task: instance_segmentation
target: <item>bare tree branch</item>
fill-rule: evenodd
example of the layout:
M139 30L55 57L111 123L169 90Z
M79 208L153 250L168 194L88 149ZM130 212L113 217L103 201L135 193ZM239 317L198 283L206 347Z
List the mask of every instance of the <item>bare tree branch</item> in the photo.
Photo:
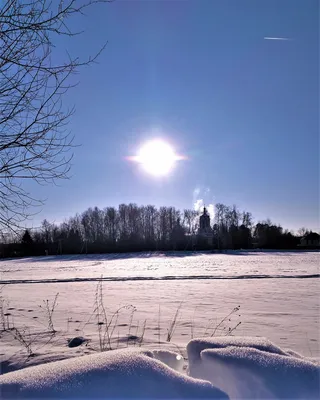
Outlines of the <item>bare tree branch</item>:
M82 32L71 32L68 26L68 19L73 16L83 14L87 8L99 3L107 3L111 0L59 0L53 2L46 0L7 0L0 8L0 229L17 229L30 214L30 207L43 204L39 200L32 197L23 187L23 181L30 179L40 184L51 183L68 177L72 156L73 136L65 129L75 109L65 110L62 105L63 96L71 87L70 78L80 67L94 63L106 44L93 56L85 60L73 58L66 52L66 62L57 65L53 61L54 40L58 35L73 36Z

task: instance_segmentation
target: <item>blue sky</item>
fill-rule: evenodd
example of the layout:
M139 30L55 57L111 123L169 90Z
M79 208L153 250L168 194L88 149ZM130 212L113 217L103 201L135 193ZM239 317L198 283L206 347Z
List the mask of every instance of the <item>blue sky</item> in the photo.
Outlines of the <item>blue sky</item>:
M224 202L252 212L256 221L267 218L294 230L304 226L319 231L319 106L318 49L319 43L318 0L235 0L141 1L120 1L92 8L87 15L70 21L71 28L86 31L83 35L71 40L60 39L57 49L84 57L95 52L107 40L107 46L96 65L82 69L76 77L80 84L65 96L65 106L75 105L76 111L69 125L77 143L70 180L61 182L59 187L27 185L37 197L47 198L46 204L32 222L36 227L43 218L58 222L91 206L102 207L132 202L140 204L171 205L181 208L192 208L195 197L203 198L208 203ZM173 173L164 178L156 178L140 172L137 166L125 160L125 156L135 154L140 144L154 136L155 132L175 146L177 153L187 155L188 160L179 162ZM265 36L290 38L286 41L264 40ZM195 190L201 190L196 197Z

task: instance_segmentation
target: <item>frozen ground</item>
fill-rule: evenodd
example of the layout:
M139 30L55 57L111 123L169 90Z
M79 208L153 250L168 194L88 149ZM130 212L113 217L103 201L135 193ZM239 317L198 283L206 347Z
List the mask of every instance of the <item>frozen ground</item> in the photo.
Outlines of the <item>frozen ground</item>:
M233 334L245 336L264 336L285 349L289 348L308 357L318 358L320 354L319 343L319 253L290 253L286 252L250 253L235 252L231 254L169 253L149 254L114 254L110 255L47 257L8 260L0 261L2 308L1 324L12 329L0 334L0 357L3 372L30 365L92 353L100 350L102 343L105 348L141 347L175 350L186 358L186 344L194 337L205 337L224 335L241 322ZM97 290L101 276L104 280L98 293L99 312L103 313L100 302L102 297L110 328L107 337L103 315L97 313ZM57 292L57 302L52 318L54 334L49 324L45 301L51 306ZM80 335L86 340L80 347L68 347L68 340ZM178 309L170 343L166 341L171 324ZM221 320L240 304L240 310L234 313L219 325ZM26 358L29 350L34 356ZM119 312L114 314L122 306Z

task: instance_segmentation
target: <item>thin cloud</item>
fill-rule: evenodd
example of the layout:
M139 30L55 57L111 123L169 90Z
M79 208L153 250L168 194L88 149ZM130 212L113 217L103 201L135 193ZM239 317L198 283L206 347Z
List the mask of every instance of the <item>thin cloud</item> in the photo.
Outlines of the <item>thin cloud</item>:
M264 37L264 40L268 40L283 41L289 41L292 39L285 37Z
M203 199L197 199L194 203L194 210L198 212L202 211L201 210L204 206L204 204Z
M197 199L194 203L194 209L196 212L201 213L203 209L203 207L206 207L208 213L209 213L211 220L213 220L215 215L214 204L210 203L211 204L205 204L203 199Z

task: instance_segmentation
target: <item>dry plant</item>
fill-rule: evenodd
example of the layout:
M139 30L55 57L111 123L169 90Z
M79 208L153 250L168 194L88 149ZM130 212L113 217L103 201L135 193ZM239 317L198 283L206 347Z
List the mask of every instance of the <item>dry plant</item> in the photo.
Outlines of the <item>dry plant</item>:
M9 331L13 336L27 351L28 357L32 357L36 355L35 351L37 351L50 343L55 335L55 332L49 332L49 337L45 343L38 343L43 336L43 333L39 332L31 334L29 327L25 326L20 328L13 326Z
M128 347L131 334L131 331L133 319L134 313L136 312L136 308L133 308L130 315L130 320L128 333L127 342L127 347ZM138 331L138 327L137 325L137 329ZM137 337L137 334L136 335Z
M2 332L6 331L10 333L13 337L16 340L25 348L29 357L35 356L34 349L35 345L44 334L43 332L38 332L31 334L30 327L26 326L19 327L15 325L13 317L11 313L7 311L9 302L4 298L0 295L0 314L1 330ZM37 350L50 342L56 333L53 323L53 316L57 303L57 299L59 294L57 293L51 305L49 300L44 301L44 308L40 305L39 307L45 310L45 314L47 318L47 325L50 333L49 338L45 344L41 343L36 349Z
M0 332L4 332L9 330L13 328L14 326L13 316L12 315L9 311L9 300L2 296L2 291L3 285L0 289L0 321L1 327Z
M191 332L191 339L195 338L194 337L194 321L197 308L197 305L194 310L190 326Z
M231 322L231 316L236 313L240 310L240 305L236 307L231 311L231 312L220 321L214 329L211 335L209 336L211 337L215 336L216 332L226 321ZM228 328L227 334L231 334L231 332L235 330L241 323L240 321L234 328Z
M226 335L227 336L233 335L231 334L241 325L241 321L240 321L233 327L229 327L227 332Z
M102 276L98 283L96 288L95 297L94 310L93 312L96 317L98 329L99 345L99 351L112 350L112 340L114 336L114 332L116 327L118 323L119 316L122 311L129 310L131 311L131 316L129 329L131 329L133 314L137 309L132 305L125 305L120 307L108 317L103 298L103 293Z
M161 316L160 305L159 303L158 318L158 343L160 346L161 339L160 341L161 335Z
M5 331L9 329L10 329L9 313L6 312L6 302L4 298L2 297L0 297L0 317L1 327L1 331Z
M167 331L167 336L166 341L169 342L171 341L173 334L175 330L177 324L177 320L182 306L182 302L181 302L177 309L171 322Z
M241 323L241 322L236 323L233 327L229 327L224 324L232 322L232 316L237 313L238 313L240 309L240 305L238 306L237 306L229 313L224 317L214 326L212 326L213 322L213 319L210 319L206 328L203 336L206 337L215 337L217 332L223 332L224 335L230 335L238 328ZM241 317L240 313L238 316Z
M129 340L131 339L134 346L136 345L138 338L138 333L140 325L140 321L138 319L135 333L135 335L130 335L128 334L127 348L129 345Z
M44 305L45 306L39 306L45 313L48 319L48 330L51 332L55 333L56 331L54 328L53 320L53 316L57 303L57 301L59 294L58 292L55 296L53 301L51 305L48 299L43 301Z
M121 345L119 326L128 326L127 341L127 346L132 345L141 347L143 343L147 327L147 319L141 324L134 322L134 316L137 309L132 305L126 305L119 307L115 312L107 312L104 302L103 287L103 281L101 277L96 286L95 294L94 309L85 327L94 316L98 331L99 351L113 350L113 343L118 349ZM39 332L30 334L30 329L25 326L21 328L15 326L11 313L7 312L7 307L8 301L3 298L0 291L0 324L2 331L9 331L13 336L26 350L29 358L35 355L34 351L47 345L56 334L53 318L58 302L59 293L57 293L52 301L44 300L42 305L38 306L45 312L46 319L45 323L48 328L48 332ZM206 337L212 337L222 332L226 335L231 335L239 326L242 322L238 322L229 327L233 314L238 314L241 306L237 306L216 324L213 324L213 319L210 319L204 335ZM183 301L178 306L167 329L166 341L172 343L172 338L177 327L181 312ZM161 309L159 305L157 320L158 340L159 346L161 343ZM195 325L194 321L198 307L195 307L191 321L191 340L195 335ZM119 325L119 317L124 310L129 323ZM69 322L73 319L69 317L67 324L69 330ZM45 338L49 333L49 338ZM181 354L181 350L176 346ZM132 332L134 326L135 332ZM37 342L41 339L41 343Z
M35 340L36 339L31 340L31 337L29 328L25 327L18 329L17 327L13 327L10 331L15 339L26 349L29 358L30 357L34 356L34 353L32 349L32 345Z
M139 338L139 346L140 348L143 342L145 332L146 328L146 324L147 320L145 320L142 327L142 332Z

